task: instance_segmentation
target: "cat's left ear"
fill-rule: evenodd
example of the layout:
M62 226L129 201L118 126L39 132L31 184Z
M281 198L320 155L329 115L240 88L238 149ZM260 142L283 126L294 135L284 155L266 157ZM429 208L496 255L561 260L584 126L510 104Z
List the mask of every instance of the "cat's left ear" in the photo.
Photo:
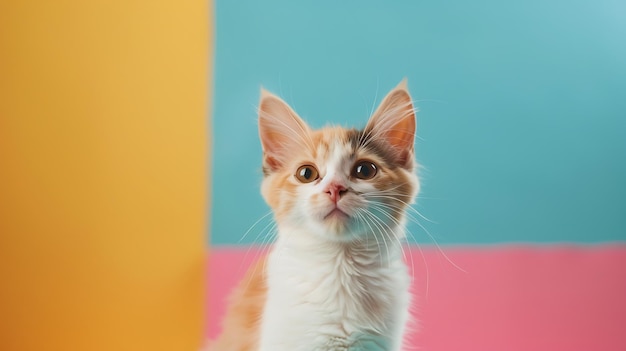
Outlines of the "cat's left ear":
M388 146L395 162L406 169L412 169L414 165L414 143L416 128L416 118L414 109L407 85L407 79L405 78L393 89L388 93L370 119L365 129L365 133L368 137L382 141L383 145Z
M259 107L259 133L263 150L263 161L264 169L275 171L285 165L293 151L305 147L312 147L310 135L311 131L309 127L291 108L287 103L275 95L261 88L261 97Z

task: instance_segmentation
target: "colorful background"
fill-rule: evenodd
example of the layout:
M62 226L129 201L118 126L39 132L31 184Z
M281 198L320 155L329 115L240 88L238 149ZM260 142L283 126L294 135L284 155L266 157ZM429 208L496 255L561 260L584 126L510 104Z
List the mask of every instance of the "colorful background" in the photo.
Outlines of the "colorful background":
M207 220L207 160L210 153L207 120L212 55L212 4L197 0L94 0L86 1L0 0L0 351L148 351L197 350L203 333L203 291L205 275Z
M217 335L226 295L267 243L271 216L263 217L269 210L259 194L261 154L257 134L255 109L261 85L281 96L316 128L328 123L363 127L374 105L404 77L408 77L410 89L419 111L416 148L423 188L415 208L426 218L410 224L412 267L415 272L414 290L417 296L413 313L419 321L419 332L412 333L411 346L426 350L626 350L626 97L626 5L616 1L527 1L516 3L496 1L330 1L303 2L277 1L216 1L215 102L213 112L214 139L211 228L209 335Z
M259 194L260 154L255 111L261 84L283 97L314 126L332 123L361 127L382 96L406 76L419 113L417 151L423 188L415 208L427 218L411 224L410 267L414 272L415 314L420 329L410 334L411 346L426 350L626 350L626 139L626 5L620 1L527 1L518 3L491 1L253 1L147 0L79 1L8 0L0 3L0 350L119 350L195 350L205 337L218 335L226 295L264 249L271 217Z

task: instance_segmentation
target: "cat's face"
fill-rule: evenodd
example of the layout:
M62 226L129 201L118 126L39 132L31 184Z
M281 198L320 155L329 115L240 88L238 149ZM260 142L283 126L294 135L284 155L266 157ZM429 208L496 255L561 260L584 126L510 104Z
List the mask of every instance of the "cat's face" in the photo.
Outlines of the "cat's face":
M413 200L419 188L418 180L414 173L413 146L415 131L415 116L411 100L404 82L388 94L363 130L359 130L330 127L314 131L283 101L275 96L263 91L259 111L259 128L264 153L263 168L265 176L262 186L262 193L266 201L273 210L278 224L298 228L328 240L339 241L360 240L369 235L396 235L392 229L402 222L405 209Z

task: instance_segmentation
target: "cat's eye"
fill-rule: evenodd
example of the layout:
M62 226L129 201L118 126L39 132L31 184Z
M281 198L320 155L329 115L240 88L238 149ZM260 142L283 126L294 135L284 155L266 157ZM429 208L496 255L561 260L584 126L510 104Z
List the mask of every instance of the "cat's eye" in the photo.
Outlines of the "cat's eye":
M365 160L361 160L356 162L352 170L351 175L356 178L365 180L372 179L376 175L378 170L376 165L369 161Z
M319 174L317 170L314 166L310 165L303 165L298 168L296 172L295 176L297 180L303 183L309 183L318 179L319 178Z

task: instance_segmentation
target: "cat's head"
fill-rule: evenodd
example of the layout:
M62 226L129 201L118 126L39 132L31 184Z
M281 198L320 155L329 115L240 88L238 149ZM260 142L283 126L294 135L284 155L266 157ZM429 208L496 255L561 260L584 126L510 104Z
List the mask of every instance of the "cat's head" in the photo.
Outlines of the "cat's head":
M385 97L363 130L328 127L313 131L281 98L262 90L259 108L259 129L263 152L263 171L265 175L262 186L263 197L273 210L278 224L295 228L304 228L306 232L334 241L352 241L377 233L395 235L393 229L402 224L406 208L414 199L419 189L419 183L414 171L414 141L416 125L415 113L405 80Z

